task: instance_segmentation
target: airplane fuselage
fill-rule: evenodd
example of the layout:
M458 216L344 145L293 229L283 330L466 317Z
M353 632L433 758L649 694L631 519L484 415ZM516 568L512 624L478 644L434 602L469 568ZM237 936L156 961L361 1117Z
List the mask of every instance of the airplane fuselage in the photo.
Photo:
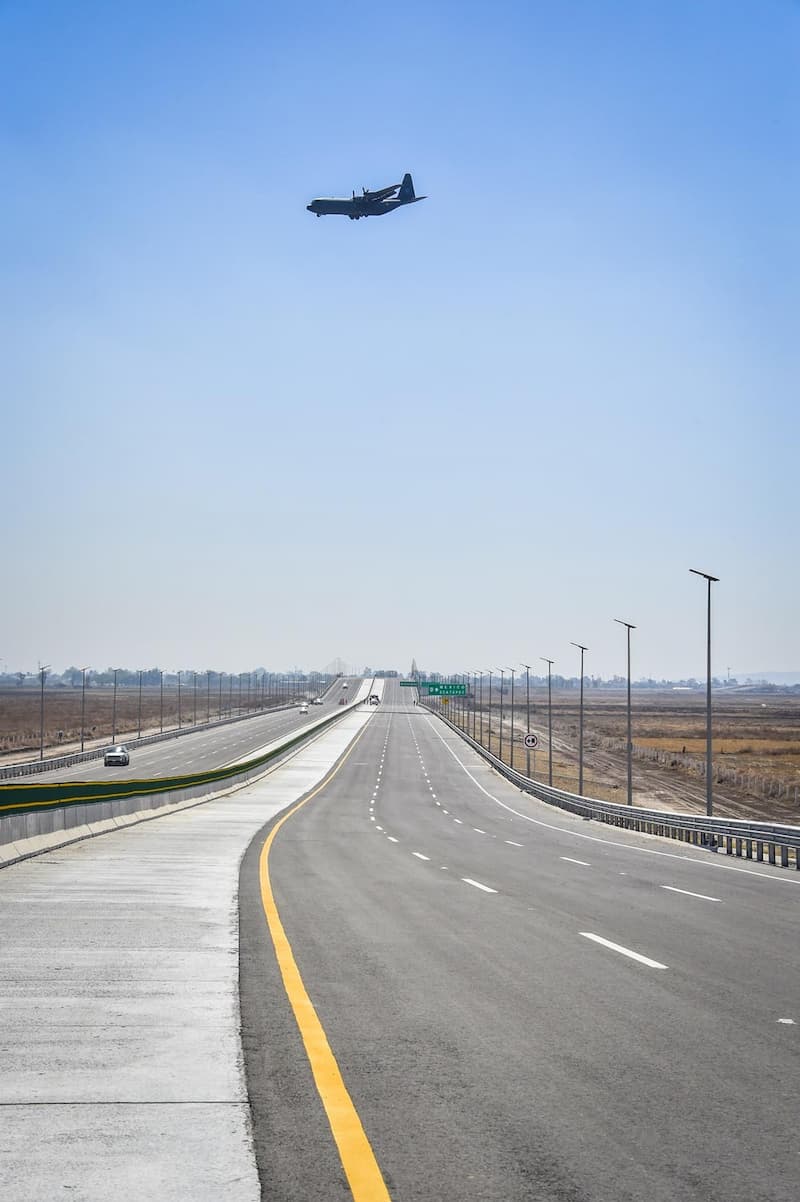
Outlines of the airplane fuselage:
M340 198L318 198L312 201L307 207L308 211L319 215L344 215L356 220L362 217L382 215L393 210L423 198L415 198L409 201L402 201L396 198L379 201L366 201L357 197L354 199Z
M317 198L307 205L307 210L318 216L325 215L346 215L352 220L358 220L362 217L379 216L423 199L415 195L411 173L406 173L401 184L394 184L374 192L368 192L365 188L361 197L353 193L352 198Z

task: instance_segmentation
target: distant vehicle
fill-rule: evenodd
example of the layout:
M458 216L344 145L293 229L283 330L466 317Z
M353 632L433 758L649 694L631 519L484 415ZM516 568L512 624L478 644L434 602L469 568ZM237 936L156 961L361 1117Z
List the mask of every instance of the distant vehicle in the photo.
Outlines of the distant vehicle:
M362 196L357 196L353 190L351 198L316 198L307 206L307 210L318 216L325 215L345 215L354 220L373 215L382 215L393 210L426 198L416 196L411 173L405 173L401 184L394 184L372 192L362 187Z
M130 759L128 749L123 745L116 745L105 750L104 755L104 766L120 765L125 766L129 765Z
M369 705L378 705L380 702L380 697L376 694L372 694L369 699Z
M309 710L307 704L301 704L299 708L299 713L304 714L308 714Z
M347 681L345 681L342 686L343 690L347 690L349 686Z
M312 704L315 705L322 705L323 703L322 698L317 697L313 700Z
M342 696L339 700L339 704L342 705L346 704L347 700L346 696Z

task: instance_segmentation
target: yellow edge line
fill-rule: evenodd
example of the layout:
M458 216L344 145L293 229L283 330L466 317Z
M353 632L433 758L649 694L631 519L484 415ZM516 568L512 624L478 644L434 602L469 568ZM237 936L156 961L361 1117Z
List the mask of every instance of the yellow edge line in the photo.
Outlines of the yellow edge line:
M269 854L276 835L287 820L322 791L340 770L366 729L365 725L338 764L313 792L287 812L275 825L264 843L259 860L259 872L262 904L285 988L310 1064L316 1087L326 1113L354 1202L391 1202L389 1193L357 1111L347 1089L321 1023L306 990L277 909L269 874Z

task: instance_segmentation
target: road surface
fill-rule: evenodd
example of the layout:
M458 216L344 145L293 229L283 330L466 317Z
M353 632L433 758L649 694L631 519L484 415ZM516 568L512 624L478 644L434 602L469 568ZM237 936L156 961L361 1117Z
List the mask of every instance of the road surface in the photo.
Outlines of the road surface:
M493 772L442 723L406 702L406 692L391 684L384 704L329 784L283 823L270 849L266 868L285 936L390 1197L407 1200L508 1200L756 1202L797 1199L800 1150L796 1136L800 986L796 948L800 882L768 866L746 869L704 852L628 832L608 831L525 797ZM258 839L244 859L241 884L243 1034L264 1199L334 1198L346 1194L345 1175L363 1170L363 1149L340 1162L303 1043L265 922Z

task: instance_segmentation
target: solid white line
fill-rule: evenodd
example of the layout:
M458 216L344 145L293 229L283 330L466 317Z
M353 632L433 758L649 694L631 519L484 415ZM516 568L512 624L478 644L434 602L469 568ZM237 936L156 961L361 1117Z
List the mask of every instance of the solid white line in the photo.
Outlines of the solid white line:
M720 902L721 899L697 893L666 885L659 886L663 889L703 900L706 900L714 902Z
M464 883L467 883L479 889L488 893L496 894L498 891L492 888L470 878L461 878Z
M423 854L415 851L416 852L412 852L412 855L424 861L427 861L431 858Z
M505 843L516 847L522 847L524 846L520 843L510 840L505 840Z
M435 727L431 719L427 719L428 725L462 769L484 795L501 807L515 816L538 826L575 837L627 851L679 860L700 867L705 867L759 877L779 884L800 885L800 874L793 874L789 876L775 876L769 873L742 868L714 860L662 851L654 848L642 847L596 836L585 834L534 818L527 814L516 810L489 792L476 778Z
M667 968L665 964L658 962L597 935L589 932L579 932L582 936L643 964L650 967L663 970Z
M564 861L583 866L592 866L587 862L583 861L569 857L561 856L560 859Z

